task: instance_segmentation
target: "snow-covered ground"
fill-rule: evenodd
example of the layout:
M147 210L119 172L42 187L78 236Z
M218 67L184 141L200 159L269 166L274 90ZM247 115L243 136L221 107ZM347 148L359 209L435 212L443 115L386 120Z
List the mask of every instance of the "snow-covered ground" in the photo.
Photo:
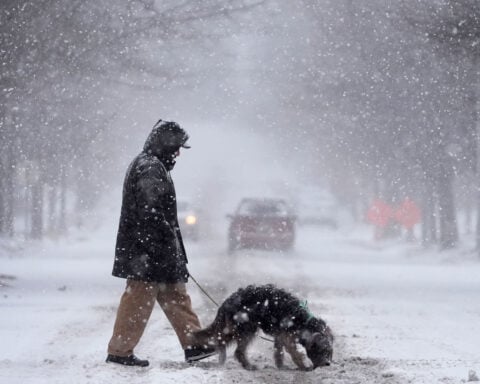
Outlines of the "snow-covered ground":
M480 372L480 262L470 253L455 251L440 254L422 251L418 246L399 243L374 243L368 230L364 228L346 233L314 227L299 227L297 247L289 253L243 250L232 256L226 254L226 242L222 239L187 244L191 273L218 302L240 287L247 284L273 282L308 300L311 311L325 319L335 333L335 365L310 372L298 372L290 361L291 370L279 371L274 367L270 342L258 339L250 350L251 359L262 369L255 372L244 371L229 353L226 367L218 367L215 359L191 366L183 362L183 352L161 310L156 308L135 353L150 360L149 368L128 368L104 363L107 343L111 333L117 305L125 282L111 276L115 225L87 236L74 236L67 241L27 245L21 250L0 243L0 339L2 343L0 354L0 383L19 383L212 383L460 383L468 381L469 371ZM215 307L192 282L189 286L194 305L204 325L214 319Z

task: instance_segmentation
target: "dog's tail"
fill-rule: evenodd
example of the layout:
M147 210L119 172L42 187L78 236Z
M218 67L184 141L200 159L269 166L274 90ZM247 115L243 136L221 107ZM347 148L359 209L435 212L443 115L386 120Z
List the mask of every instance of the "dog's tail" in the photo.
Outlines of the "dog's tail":
M227 320L224 311L220 308L215 318L211 324L205 328L199 330L192 333L192 342L194 345L217 346L225 341L229 328L227 324Z
M213 346L216 344L215 341L215 336L214 338L215 333L212 325L211 325L206 328L202 329L201 329L192 333L191 343L194 345L201 346Z

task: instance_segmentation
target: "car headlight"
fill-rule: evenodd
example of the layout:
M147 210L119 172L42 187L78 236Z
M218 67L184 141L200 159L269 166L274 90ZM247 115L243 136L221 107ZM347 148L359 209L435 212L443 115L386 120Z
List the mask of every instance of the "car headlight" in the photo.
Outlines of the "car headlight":
M185 219L186 224L191 225L197 224L196 223L197 219L196 218L194 215L188 215Z

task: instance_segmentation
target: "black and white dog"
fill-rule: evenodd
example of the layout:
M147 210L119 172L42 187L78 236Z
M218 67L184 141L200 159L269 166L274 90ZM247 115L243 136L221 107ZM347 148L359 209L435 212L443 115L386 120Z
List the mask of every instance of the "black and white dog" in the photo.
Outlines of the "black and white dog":
M206 328L192 333L192 344L213 347L219 352L219 362L224 365L226 358L226 347L233 342L238 343L234 355L245 369L252 370L257 368L248 361L246 354L246 349L259 329L274 338L274 358L277 368L283 368L283 353L284 349L290 354L294 363L302 370L310 370L320 366L330 365L333 351L333 336L329 328L324 321L313 316L304 305L296 297L282 289L277 288L273 285L256 286L250 285L237 291L227 298L220 307L212 324ZM304 361L304 356L297 348L297 343L303 345L313 366L307 366Z

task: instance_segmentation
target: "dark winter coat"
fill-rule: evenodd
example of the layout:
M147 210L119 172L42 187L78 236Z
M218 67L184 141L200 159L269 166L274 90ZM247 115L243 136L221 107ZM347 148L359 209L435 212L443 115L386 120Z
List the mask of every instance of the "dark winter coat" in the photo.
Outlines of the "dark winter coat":
M116 246L115 258L112 275L119 277L145 281L169 283L186 282L188 278L187 261L186 253L178 223L175 191L173 182L165 164L167 164L165 150L159 142L153 131L145 144L143 152L138 155L129 166L124 182L122 206Z

